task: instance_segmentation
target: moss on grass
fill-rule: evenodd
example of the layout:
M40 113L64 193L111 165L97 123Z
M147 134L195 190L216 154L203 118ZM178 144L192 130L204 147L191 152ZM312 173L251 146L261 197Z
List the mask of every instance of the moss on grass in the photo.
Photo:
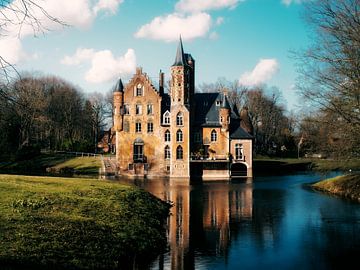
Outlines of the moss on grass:
M18 268L85 269L126 269L132 261L135 256L144 258L144 262L163 248L166 242L164 227L164 222L169 212L169 205L157 199L148 193L138 189L106 181L82 179L76 179L6 175L0 175L0 262L1 268L13 269Z
M314 189L329 193L360 202L360 174L348 174L350 175L345 175L321 181L314 184L312 186Z

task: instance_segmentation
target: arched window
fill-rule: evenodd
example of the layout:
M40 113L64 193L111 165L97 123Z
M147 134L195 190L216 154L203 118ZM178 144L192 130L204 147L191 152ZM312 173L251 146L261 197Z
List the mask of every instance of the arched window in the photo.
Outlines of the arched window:
M183 159L183 148L180 146L178 146L176 150L176 159Z
M183 142L183 134L181 130L178 130L176 134L176 141L179 142Z
M213 142L217 141L217 132L214 130L212 130L211 135L211 141Z
M167 145L164 150L164 155L165 159L170 159L171 154L170 149L171 148Z
M176 119L176 123L178 126L182 126L183 124L183 115L180 111L177 115Z
M167 130L165 132L165 142L170 142L171 140L170 132L171 131Z
M168 125L170 124L170 115L169 111L166 111L163 116L163 124Z

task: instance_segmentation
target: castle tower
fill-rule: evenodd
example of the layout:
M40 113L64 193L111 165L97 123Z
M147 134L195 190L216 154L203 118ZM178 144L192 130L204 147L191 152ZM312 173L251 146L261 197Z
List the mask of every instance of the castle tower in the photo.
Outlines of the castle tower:
M170 110L171 116L171 125L170 129L171 135L171 158L170 177L177 178L190 178L190 133L191 135L190 110L191 104L194 93L194 75L195 61L190 54L184 54L182 41L180 36L180 38L174 63L171 68L171 83L170 90L171 106Z
M230 117L231 108L225 93L223 93L222 99L222 103L219 111L219 115L220 123L222 126L222 131L229 131Z
M113 122L114 120L114 127L116 134L116 159L119 160L120 156L120 151L118 151L119 142L120 138L120 133L123 129L123 117L122 113L123 107L123 94L124 87L121 79L120 78L115 86L113 95L114 113Z
M119 79L114 89L113 97L114 109L114 128L116 132L122 131L123 127L122 122L122 113L121 113L123 105L123 88L124 90L123 84L121 79Z

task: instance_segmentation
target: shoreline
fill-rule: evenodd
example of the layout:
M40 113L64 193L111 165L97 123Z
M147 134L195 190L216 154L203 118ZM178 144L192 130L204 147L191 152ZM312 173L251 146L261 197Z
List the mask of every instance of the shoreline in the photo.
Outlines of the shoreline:
M319 191L323 193L328 194L347 199L360 203L360 174L347 174L332 178L323 180L310 185L313 190Z

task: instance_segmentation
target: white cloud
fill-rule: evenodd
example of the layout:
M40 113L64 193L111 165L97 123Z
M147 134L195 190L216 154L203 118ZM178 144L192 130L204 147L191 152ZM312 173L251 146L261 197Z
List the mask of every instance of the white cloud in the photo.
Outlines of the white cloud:
M295 3L298 4L302 2L304 2L304 0L282 0L281 2L287 6L288 6L294 3L295 5Z
M73 56L65 56L61 61L62 64L69 65L78 65L89 62L91 65L90 69L86 72L85 77L86 81L93 83L99 83L111 81L120 76L128 76L134 73L136 66L136 58L135 51L131 48L122 56L116 58L110 50L106 50L96 51L93 49L79 48Z
M245 1L243 0L195 0L197 1L191 0L181 0L175 6L176 10L184 12L199 12L207 10L212 10L226 8L235 8L237 4L241 1Z
M217 32L212 32L209 36L209 37L211 40L215 40L219 38L219 36Z
M218 17L216 20L216 25L220 25L224 22L224 18L222 17Z
M87 0L51 0L37 1L36 4L29 4L28 8L32 15L36 20L29 18L23 23L23 17L17 12L12 11L23 7L22 0L14 0L6 7L1 8L2 17L6 17L13 23L2 26L0 33L2 46L7 47L11 47L4 50L0 50L0 54L10 63L15 64L23 59L26 54L23 50L20 41L15 42L14 39L21 39L31 35L41 34L45 32L64 29L63 25L56 23L45 14L47 14L52 17L71 26L83 29L89 28L100 11L106 11L114 14L123 0L101 0L97 1ZM16 48L10 48L15 44ZM37 22L41 23L40 28ZM8 59L6 55L10 56ZM43 10L47 13L44 14Z
M273 75L277 73L279 69L279 64L276 59L260 59L256 66L255 67L251 72L246 72L240 76L239 82L241 85L248 86L254 86L262 84L271 79Z
M93 10L95 14L102 10L107 11L111 14L115 14L117 11L118 7L122 2L123 4L123 0L101 0L94 6Z
M187 16L183 14L174 13L166 16L160 17L155 17L151 22L140 27L140 28L135 34L135 38L148 38L156 40L164 40L168 42L178 40L180 34L184 40L190 40L195 38L202 37L206 36L210 29L212 21L210 15L206 13L202 13L192 14Z
M61 64L68 65L78 65L87 60L89 60L94 56L95 52L93 49L82 48L78 48L74 56L65 56L64 59L61 60Z

